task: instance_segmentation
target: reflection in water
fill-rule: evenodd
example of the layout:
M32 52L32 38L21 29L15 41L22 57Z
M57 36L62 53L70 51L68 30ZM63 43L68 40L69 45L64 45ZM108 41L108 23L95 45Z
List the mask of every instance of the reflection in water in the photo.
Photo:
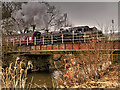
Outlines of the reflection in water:
M34 72L29 74L28 73L27 85L31 82L32 76L33 78L32 84L31 88L38 88L46 86L48 88L52 88L52 76L51 78L52 74L53 73L45 72Z

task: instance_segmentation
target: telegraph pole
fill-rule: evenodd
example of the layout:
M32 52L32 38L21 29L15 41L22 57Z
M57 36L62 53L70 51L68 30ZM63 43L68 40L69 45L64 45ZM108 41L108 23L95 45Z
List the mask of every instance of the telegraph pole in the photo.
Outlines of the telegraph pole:
M110 31L110 38L112 42L114 31L114 20L112 18L112 29Z
M114 20L112 20L112 32L114 35Z
M66 28L67 24L67 13L64 14L64 19L65 25L64 25Z
M113 37L114 33L114 20L112 20L112 28L111 37L112 45L112 49L114 49L114 44L113 46L114 42L114 35ZM113 57L113 56L112 55L112 57Z

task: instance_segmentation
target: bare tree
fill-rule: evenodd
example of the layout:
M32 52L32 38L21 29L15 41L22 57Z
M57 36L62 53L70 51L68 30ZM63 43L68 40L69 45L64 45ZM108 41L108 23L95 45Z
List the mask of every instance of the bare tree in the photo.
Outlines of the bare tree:
M2 19L6 19L11 17L12 12L16 10L19 10L21 6L21 3L19 2L2 2Z
M12 13L15 11L19 10L21 7L22 3L18 2L3 2L2 5L2 21L1 19L2 33L5 34L10 35L17 32L16 29L17 31L16 26L15 28L16 23L12 17Z
M22 33L26 33L30 32L29 27L33 27L32 33L33 32L36 30L50 30L51 28L51 27L55 29L59 29L61 27L66 25L67 19L67 14L62 14L59 9L56 8L58 7L48 4L50 3L44 2L35 3L37 2L20 3L14 2L11 2L7 3L3 3L3 13L2 11L3 18L2 23L3 33L10 34L19 33L17 32Z

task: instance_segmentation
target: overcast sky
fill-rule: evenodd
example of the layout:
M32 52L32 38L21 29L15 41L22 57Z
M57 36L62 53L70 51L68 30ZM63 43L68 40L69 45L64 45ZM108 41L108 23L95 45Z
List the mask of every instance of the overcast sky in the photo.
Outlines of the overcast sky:
M116 2L53 2L50 4L53 4L57 6L63 13L67 13L68 14L68 18L73 25L83 25L94 26L98 26L98 22L100 24L110 24L113 18L115 22L116 25L118 21L118 3Z

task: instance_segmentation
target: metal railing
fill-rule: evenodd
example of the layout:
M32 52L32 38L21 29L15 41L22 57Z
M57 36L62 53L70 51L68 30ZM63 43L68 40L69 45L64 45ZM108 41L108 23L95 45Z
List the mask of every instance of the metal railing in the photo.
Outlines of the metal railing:
M33 44L35 45L40 44L45 45L43 44L47 44L62 43L62 44L65 43L73 43L82 42L80 41L84 42L88 42L93 40L97 40L101 41L99 40L106 38L104 37L100 37L103 35L101 34L96 33L92 34L91 32L81 33L76 33L72 32L74 33L70 33L58 34L54 34L50 35L52 34L41 36L39 36L39 38L34 37L32 40L33 40ZM18 42L17 40L16 42L15 38L12 38L12 41L8 40L8 37L6 41L8 47L9 43L12 43L13 47L17 42L20 46L23 44L24 41L24 44L29 45L30 42L29 37L25 40L21 40L21 37Z
M45 36L41 36L40 39L41 37L40 42L46 43L44 42L48 41L46 42L51 42L51 44L55 43L56 41L59 42L64 43L68 42L72 42L73 43L77 41L78 43L78 41L82 41L86 42L87 40L98 39L100 40L101 38L99 33L99 35L95 35L93 36L87 33L88 34L83 33L85 34L77 33L72 33L74 34L66 33L65 33L63 34L51 35L52 38L48 38L51 37L49 35ZM102 36L102 38L103 38L103 37ZM39 39L38 38L38 40L39 40Z

